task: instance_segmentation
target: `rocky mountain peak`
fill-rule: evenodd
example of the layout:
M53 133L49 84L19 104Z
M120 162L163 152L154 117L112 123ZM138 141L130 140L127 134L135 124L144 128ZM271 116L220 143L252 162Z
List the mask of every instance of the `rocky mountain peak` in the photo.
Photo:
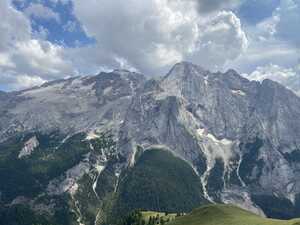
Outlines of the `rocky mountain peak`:
M164 78L165 79L187 79L187 77L195 76L206 76L208 71L204 70L201 66L196 65L192 63L183 61L184 62L180 62L174 65L170 71Z

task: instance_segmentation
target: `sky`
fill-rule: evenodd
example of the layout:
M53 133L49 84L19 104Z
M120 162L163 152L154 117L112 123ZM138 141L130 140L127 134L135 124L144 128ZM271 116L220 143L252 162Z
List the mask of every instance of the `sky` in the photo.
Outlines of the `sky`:
M300 94L300 0L125 0L0 0L0 90L9 91L23 89L42 84L47 81L81 75L93 75L103 71L122 68L140 72L148 76L164 75L175 63L182 61L190 61L212 71L225 71L231 68L236 70L244 76L254 80L272 79L281 83Z

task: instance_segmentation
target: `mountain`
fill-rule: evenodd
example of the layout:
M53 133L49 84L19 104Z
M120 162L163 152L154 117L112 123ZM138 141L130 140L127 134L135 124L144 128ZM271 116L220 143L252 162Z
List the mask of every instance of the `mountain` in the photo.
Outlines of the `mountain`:
M209 205L193 210L191 214L176 218L176 220L168 224L173 225L213 225L217 224L228 225L238 225L242 224L257 225L296 225L300 224L300 220L281 220L269 219L263 218L234 206L230 205Z
M266 80L261 83L247 80L231 69L225 73L213 73L189 62L183 62L175 65L166 76L151 80L141 74L123 70L119 70L94 76L78 77L50 82L38 87L16 92L5 93L5 97L0 97L0 185L1 196L0 219L5 224L18 224L17 218L30 214L35 215L28 219L28 224L36 223L43 224L117 224L119 219L136 209L173 212L190 212L193 208L209 203L220 203L233 204L263 216L286 219L300 216L300 179L298 179L300 163L300 99L291 91L271 80Z

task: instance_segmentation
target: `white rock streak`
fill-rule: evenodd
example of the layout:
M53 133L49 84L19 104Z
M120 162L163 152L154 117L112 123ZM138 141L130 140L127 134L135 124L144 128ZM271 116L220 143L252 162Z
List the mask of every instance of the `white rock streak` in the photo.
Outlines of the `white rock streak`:
M240 156L239 160L238 165L236 172L237 170L237 176L241 183L243 187L246 187L246 185L240 176L239 172L240 170L240 166L243 159L242 158L242 154L240 154L239 158Z
M97 165L95 166L96 174L95 179L94 179L92 187L95 194L97 198L98 200L99 198L99 197L96 191L96 190L98 179L102 171L104 170L105 166Z
M35 136L31 138L26 142L25 142L24 146L20 152L18 156L18 158L20 158L31 155L34 150L39 146L39 143L36 137L37 136Z
M133 152L132 152L129 164L130 167L133 167L135 164L137 149L137 147L133 147ZM134 146L136 146L135 142L133 145Z
M98 195L96 190L99 177L101 173L105 168L105 166L102 166L98 164L95 167L96 172L95 179L93 181L93 183L92 188L94 193L98 200L100 200L99 196ZM94 224L97 225L97 221L100 219L101 215L101 210L102 212L101 208L100 208L96 215Z
M238 189L234 189L236 190L226 190L222 193L221 198L223 203L224 202L226 204L233 204L239 207L252 212L263 217L265 217L265 215L263 211L251 200L251 197L249 193L245 191L242 191Z
M212 198L210 197L208 192L207 190L207 186L208 178L210 174L210 171L214 168L216 161L216 159L221 159L224 163L224 176L229 169L230 165L230 160L233 156L233 152L232 148L234 143L231 140L225 139L218 140L213 134L207 133L205 129L198 129L197 132L200 143L200 145L202 148L204 154L205 154L207 161L206 160L207 166L205 173L201 176L201 180L205 197L209 200L209 201L214 202Z
M75 207L76 211L74 211L78 213L77 222L79 225L86 225L81 222L82 220L82 215L80 210L79 203L77 200L73 199L75 201L74 205L75 203Z
M236 95L246 96L245 95L247 94L241 90L231 90L232 93Z
M91 131L87 134L86 139L87 140L92 140L96 139L100 137L95 131Z

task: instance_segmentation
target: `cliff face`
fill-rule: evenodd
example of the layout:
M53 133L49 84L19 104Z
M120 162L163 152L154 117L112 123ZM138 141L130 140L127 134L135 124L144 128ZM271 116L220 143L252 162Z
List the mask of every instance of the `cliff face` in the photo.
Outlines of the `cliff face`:
M296 204L299 187L299 181L294 178L298 176L296 168L298 163L295 157L298 153L300 122L299 124L300 100L295 94L278 84L267 79L262 84L248 81L240 76L234 71L229 71L223 74L219 73L210 73L195 65L187 63L182 63L174 66L172 70L160 81L148 81L142 89L137 94L128 110L120 141L130 139L132 144L123 150L133 157L134 151L129 151L138 144L148 148L152 145L160 145L167 146L179 156L188 161L197 171L201 179L205 196L211 201L233 202L239 204L245 204L244 207L260 210L257 204L250 197L254 194L257 201L257 195L266 195L270 198L287 198L292 204ZM216 170L220 170L221 178L215 177Z

